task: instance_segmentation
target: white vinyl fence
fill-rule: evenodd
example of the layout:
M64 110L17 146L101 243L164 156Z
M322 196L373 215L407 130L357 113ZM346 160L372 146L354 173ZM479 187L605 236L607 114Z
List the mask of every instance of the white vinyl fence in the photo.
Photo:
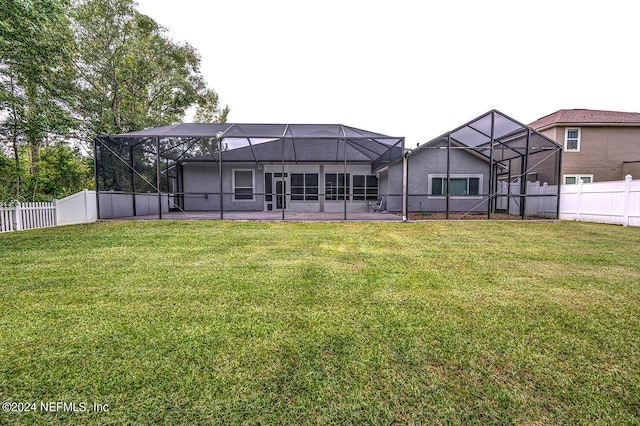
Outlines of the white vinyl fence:
M95 191L84 190L71 196L52 202L23 203L15 202L0 206L0 232L4 232L33 229L64 225L94 222L97 218L95 196Z
M631 175L627 175L624 181L600 182L584 184L580 181L577 185L561 185L560 208L559 219L622 225L627 226L640 226L640 180L633 181ZM499 181L498 192L496 199L496 207L512 215L520 215L521 203L525 201L525 217L542 217L551 218L555 217L557 186L544 184L537 182L527 182L525 191L526 197L521 197L521 188L519 182L508 184Z
M48 202L39 202L23 203L16 202L6 205L0 205L0 232L41 228L55 226L55 207L54 203Z
M521 204L525 202L524 215L526 217L555 218L557 213L557 185L550 185L536 181L537 182L526 182L525 193L525 197L521 196L521 186L520 182L508 183L502 182L498 182L498 188L496 198L496 208L511 215L518 216L521 214Z
M633 181L631 175L627 175L625 181L604 182L570 185L561 185L560 219L621 225L626 226L640 226L640 180ZM4 232L92 222L97 220L96 198L95 191L86 190L51 203L11 203L7 205L0 204L0 232ZM515 215L520 215L521 201L525 200L525 216L555 217L557 186L548 185L537 182L528 182L526 188L526 197L520 197L520 183L502 184L496 199L496 207Z
M613 224L628 226L640 226L640 180L633 181L631 175L627 175L624 181L600 182L584 184L580 182L575 185L563 185L561 190L560 219Z

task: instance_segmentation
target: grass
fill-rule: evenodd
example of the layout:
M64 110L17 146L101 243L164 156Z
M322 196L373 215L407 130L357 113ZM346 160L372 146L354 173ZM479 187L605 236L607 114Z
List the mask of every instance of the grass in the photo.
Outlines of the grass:
M134 424L139 423L195 424L299 424L457 424L640 424L640 229L569 222L559 224L523 222L313 223L165 222L114 222L0 234L0 401L29 402L54 401L108 404L108 412L50 412L0 413L0 423Z

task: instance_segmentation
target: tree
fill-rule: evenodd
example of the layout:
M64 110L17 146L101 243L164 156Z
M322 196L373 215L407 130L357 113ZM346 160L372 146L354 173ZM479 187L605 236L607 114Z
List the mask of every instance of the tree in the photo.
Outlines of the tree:
M6 157L4 153L0 152L0 204L4 202L10 201L14 199L15 193L13 189L13 185L15 181L14 176L15 176L13 164L10 158Z
M68 144L62 143L58 143L41 150L40 166L37 174L32 175L32 183L34 187L32 193L37 194L41 194L42 198L50 199L55 198L61 198L75 193L87 188L93 188L93 173L92 160L84 156L76 149L71 148Z
M226 123L229 111L230 111L228 106L226 106L221 110L219 106L219 101L218 94L212 90L207 90L202 95L197 102L197 104L194 118L194 122L199 123L211 123L215 122Z
M16 199L21 197L20 145L28 144L31 158L31 173L35 173L38 166L39 150L51 140L69 134L75 122L71 119L70 102L73 96L73 71L72 62L74 45L67 14L69 3L65 0L0 0L0 141L4 149L12 152L14 165L15 191Z
M200 71L200 57L192 46L171 41L162 27L149 17L139 13L134 0L0 0L0 138L2 197L11 192L15 199L33 199L61 193L74 186L69 183L44 184L55 172L47 168L53 152L57 153L58 166L68 169L68 165L84 159L70 147L73 141L90 141L98 134L111 134L170 124L183 120L187 110L195 109L197 117L211 121L225 121L229 108L220 109L217 94L208 87ZM82 173L70 174L84 183ZM60 142L67 145L69 152L62 150ZM52 182L67 179L58 175Z
M187 43L175 43L168 38L165 29L148 16L138 13L134 0L83 0L76 4L74 16L76 39L78 47L78 71L81 94L77 110L85 125L83 138L90 141L96 134L114 134L171 124L182 121L188 108L195 107L213 121L225 120L228 109L219 110L217 94L208 88L200 71L200 58L196 50Z

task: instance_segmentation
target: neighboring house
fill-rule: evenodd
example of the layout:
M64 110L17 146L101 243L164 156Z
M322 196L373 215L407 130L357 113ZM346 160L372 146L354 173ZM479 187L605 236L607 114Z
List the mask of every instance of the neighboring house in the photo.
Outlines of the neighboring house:
M636 178L640 177L640 113L577 109L562 109L539 119L529 125L532 128L554 140L563 146L562 173L562 184L576 184L580 178L586 183L598 181L607 181L622 180L628 173Z

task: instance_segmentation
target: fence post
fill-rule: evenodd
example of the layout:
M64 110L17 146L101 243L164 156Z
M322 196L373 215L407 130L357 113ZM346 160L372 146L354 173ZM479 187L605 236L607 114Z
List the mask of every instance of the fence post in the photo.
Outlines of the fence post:
M547 195L548 183L543 181L542 190L543 197L540 198L539 207L539 213L540 213L542 217L546 218L547 211L547 207L548 199L546 195Z
M18 201L17 201L14 209L14 213L15 217L14 218L14 229L15 231L22 230L22 226L20 202Z
M83 202L84 208L84 214L83 223L88 223L88 191L85 187L85 189L83 189L83 194L84 204Z
M53 200L54 210L54 226L57 226L60 221L59 216L58 200L56 199Z
M630 197L630 190L632 178L632 174L628 174L625 176L624 189L624 196L623 219L623 226L629 226L629 221Z
M582 198L583 180L580 178L578 181L578 191L577 195L576 214L576 221L580 221L581 215L581 204Z

